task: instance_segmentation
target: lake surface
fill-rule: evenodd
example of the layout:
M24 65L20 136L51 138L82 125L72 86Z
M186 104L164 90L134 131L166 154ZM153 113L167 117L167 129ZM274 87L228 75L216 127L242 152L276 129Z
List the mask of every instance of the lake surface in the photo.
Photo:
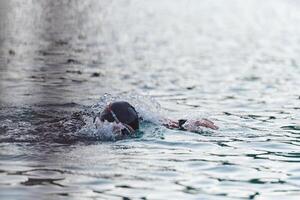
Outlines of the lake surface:
M214 199L299 199L300 194L300 3L295 0L160 0L147 1L141 0L92 0L82 1L76 0L52 1L0 0L0 199ZM95 133L91 122L93 114L101 110L109 99L125 99L131 102L151 123L143 123L138 137L115 141L102 141ZM213 121L221 128L217 131L206 131L198 134L167 129L154 123L159 115L175 119L182 117L198 118L204 116ZM81 115L86 123L83 128L74 117L74 113Z

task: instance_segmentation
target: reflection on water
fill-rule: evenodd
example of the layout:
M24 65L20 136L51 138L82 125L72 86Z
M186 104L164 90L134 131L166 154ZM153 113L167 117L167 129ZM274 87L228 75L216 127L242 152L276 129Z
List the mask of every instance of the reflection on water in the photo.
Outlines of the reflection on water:
M299 148L300 70L300 27L299 2L295 0L243 0L185 0L141 1L134 0L106 1L88 0L48 1L0 0L0 199L31 199L43 197L47 199L75 199L112 198L135 199L231 199L235 198L252 199L298 199L300 192ZM78 118L77 111L86 121L91 120L90 109L100 108L94 106L105 93L115 94L128 93L145 94L157 100L148 102L146 97L140 106L156 114L159 102L164 113L171 118L199 116L204 115L215 121L221 128L218 132L198 134L168 130L155 125L143 124L141 137L113 142L104 142L78 135L82 120ZM148 118L155 116L146 112Z

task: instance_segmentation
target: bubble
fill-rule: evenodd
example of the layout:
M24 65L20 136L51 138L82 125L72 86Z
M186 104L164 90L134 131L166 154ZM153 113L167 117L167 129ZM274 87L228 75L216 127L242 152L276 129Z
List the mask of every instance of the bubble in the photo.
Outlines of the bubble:
M92 122L90 122L78 132L78 134L83 135L90 139L93 139L97 141L115 141L118 137L118 135L114 129L114 125L116 124L112 123L104 122L100 127L96 127Z

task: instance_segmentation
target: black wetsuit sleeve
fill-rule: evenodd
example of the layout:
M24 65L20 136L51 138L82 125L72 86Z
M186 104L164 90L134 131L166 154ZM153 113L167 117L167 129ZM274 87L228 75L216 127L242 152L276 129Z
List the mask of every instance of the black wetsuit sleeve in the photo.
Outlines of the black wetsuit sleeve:
M187 120L185 119L179 119L178 122L178 126L180 130L185 130L183 127L183 126Z

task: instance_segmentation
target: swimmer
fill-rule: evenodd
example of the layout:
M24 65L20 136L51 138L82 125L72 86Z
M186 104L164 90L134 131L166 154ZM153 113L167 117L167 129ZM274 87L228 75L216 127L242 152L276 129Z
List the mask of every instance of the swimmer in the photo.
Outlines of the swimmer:
M109 104L103 111L94 118L94 123L97 129L106 123L114 123L114 132L120 136L129 136L139 129L139 122L143 118L139 118L138 114L134 107L127 102L123 101L114 102ZM164 119L162 122L162 125L170 129L174 129L183 130L194 132L197 127L203 127L215 130L219 129L213 122L207 119L195 120L191 120L181 119L176 121L168 119Z

